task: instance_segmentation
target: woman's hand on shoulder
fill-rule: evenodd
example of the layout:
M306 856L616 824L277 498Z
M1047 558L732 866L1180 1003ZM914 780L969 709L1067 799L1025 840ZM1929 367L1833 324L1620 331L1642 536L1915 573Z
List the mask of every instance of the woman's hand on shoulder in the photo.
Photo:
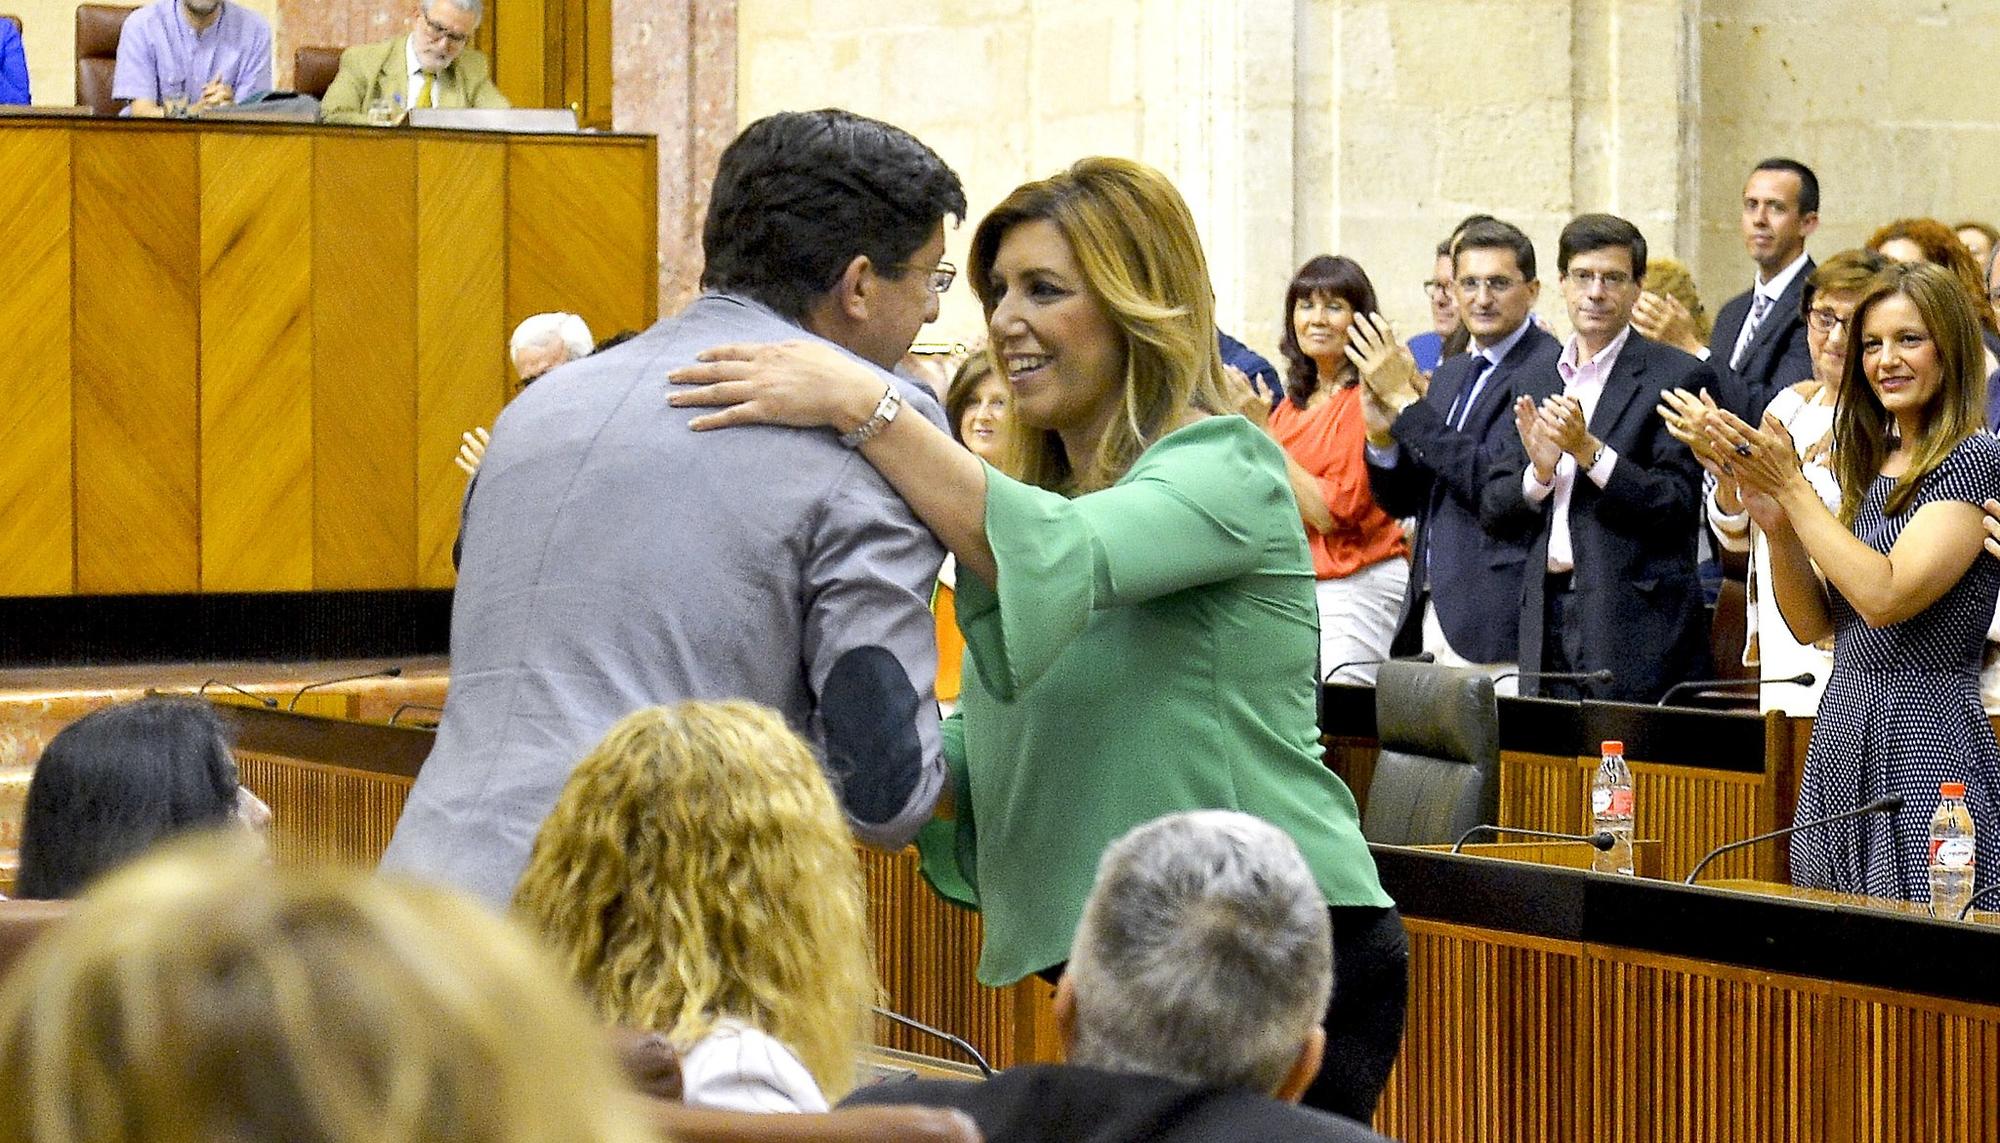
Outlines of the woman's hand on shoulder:
M804 427L829 426L845 434L869 420L882 396L885 383L879 373L823 341L798 339L772 343L723 345L702 351L694 364L670 372L669 381L683 388L670 393L667 403L679 407L716 407L719 411L694 418L689 427L698 431L747 424L771 424Z

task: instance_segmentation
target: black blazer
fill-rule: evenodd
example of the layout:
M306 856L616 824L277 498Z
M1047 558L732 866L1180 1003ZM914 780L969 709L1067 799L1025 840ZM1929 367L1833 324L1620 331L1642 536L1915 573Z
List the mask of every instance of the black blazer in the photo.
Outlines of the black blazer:
M1620 353L1589 422L1590 433L1618 454L1610 478L1602 489L1580 472L1572 489L1569 521L1574 563L1572 621L1560 634L1543 631L1545 574L1523 574L1520 602L1520 663L1529 672L1543 664L1543 639L1560 636L1573 670L1611 669L1616 679L1610 686L1587 688L1593 697L1651 703L1674 683L1700 677L1707 671L1706 613L1696 574L1702 470L1687 447L1674 440L1655 410L1664 389L1710 386L1715 378L1705 363L1677 349L1646 340L1634 330ZM1525 572L1545 572L1554 497L1530 504L1521 489L1528 456L1515 433L1503 457L1490 469L1482 502L1482 520L1492 529L1526 529L1532 533ZM1542 690L1524 676L1523 694Z
M1771 399L1780 390L1813 377L1813 365L1805 323L1800 311L1805 282L1817 266L1809 256L1757 331L1747 349L1740 369L1731 370L1728 363L1752 304L1754 291L1747 290L1726 302L1718 313L1711 337L1709 363L1717 379L1716 399L1754 425Z
M1476 662L1511 661L1518 650L1517 600L1531 532L1523 527L1493 531L1481 525L1480 504L1486 477L1508 442L1518 442L1510 407L1522 391L1541 399L1560 386L1554 368L1562 347L1557 339L1530 321L1528 330L1491 371L1461 431L1450 428L1446 419L1473 372L1473 356L1460 354L1438 366L1426 397L1403 410L1390 429L1400 448L1398 463L1387 468L1369 464L1370 487L1377 502L1392 516L1419 518L1408 590L1392 651L1408 655L1421 649L1421 606L1427 569L1431 600L1446 639L1457 654Z
M895 1104L953 1108L969 1113L990 1143L1125 1143L1134 1139L1167 1143L1236 1143L1247 1140L1296 1140L1305 1143L1385 1143L1383 1137L1353 1120L1283 1102L1242 1088L1195 1087L1158 1076L1114 1073L1079 1066L1034 1064L1013 1067L983 1082L890 1080L854 1091L840 1106Z

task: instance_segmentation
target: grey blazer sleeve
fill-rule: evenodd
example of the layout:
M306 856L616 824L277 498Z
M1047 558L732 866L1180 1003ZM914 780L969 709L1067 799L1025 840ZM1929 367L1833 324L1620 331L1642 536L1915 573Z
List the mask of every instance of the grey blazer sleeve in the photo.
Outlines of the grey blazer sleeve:
M934 689L937 665L934 621L929 602L943 554L940 545L887 484L856 453L826 497L803 569L804 621L801 650L827 755L827 767L857 838L878 848L901 849L930 818L944 781Z

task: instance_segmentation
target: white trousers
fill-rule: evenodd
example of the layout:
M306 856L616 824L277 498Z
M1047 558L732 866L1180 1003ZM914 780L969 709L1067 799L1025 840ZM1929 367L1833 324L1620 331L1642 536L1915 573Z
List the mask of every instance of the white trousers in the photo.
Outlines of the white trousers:
M1355 663L1336 672L1329 681L1373 685L1379 660L1387 658L1410 574L1409 561L1398 556L1360 569L1345 578L1317 580L1316 594L1320 623L1320 670L1323 677L1340 664Z

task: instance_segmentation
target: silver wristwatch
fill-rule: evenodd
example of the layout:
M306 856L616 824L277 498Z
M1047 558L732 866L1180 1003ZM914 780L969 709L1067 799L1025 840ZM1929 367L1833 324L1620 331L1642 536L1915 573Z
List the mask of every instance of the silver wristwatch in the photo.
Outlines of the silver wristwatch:
M893 421L905 402L891 383L887 388L869 418L853 430L840 436L838 441L847 448L857 448L880 432Z

